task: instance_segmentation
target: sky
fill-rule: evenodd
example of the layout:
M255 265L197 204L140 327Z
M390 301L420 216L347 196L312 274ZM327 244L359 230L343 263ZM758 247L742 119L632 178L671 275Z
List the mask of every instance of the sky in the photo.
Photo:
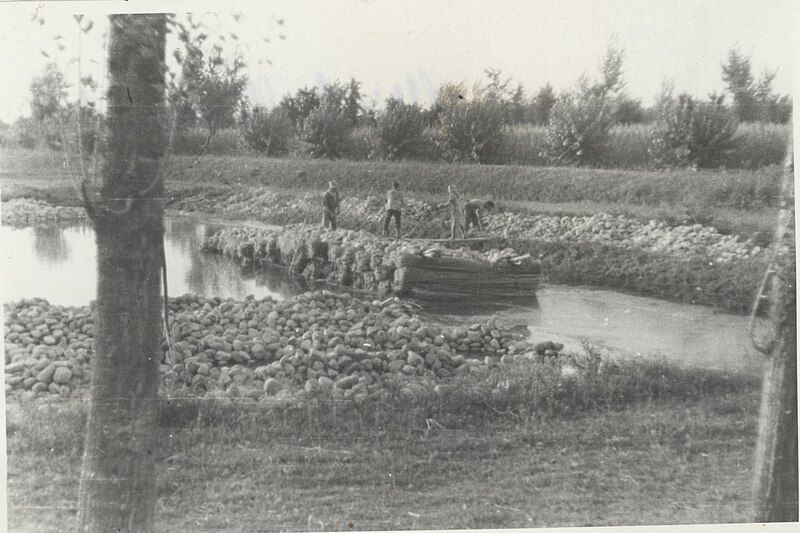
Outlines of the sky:
M548 82L558 91L572 88L582 72L595 77L609 42L625 50L624 73L626 92L649 106L665 80L673 81L676 91L701 96L724 89L720 66L734 45L749 57L756 77L766 69L778 71L773 86L778 93L791 93L798 58L791 52L795 33L800 33L800 2L756 0L457 0L308 0L274 2L250 0L176 2L137 0L126 2L25 2L0 4L0 121L13 122L18 116L30 116L29 84L54 58L70 80L78 81L77 62L69 60L80 55L82 73L104 78L103 39L106 17L111 10L197 12L216 34L235 32L248 64L248 98L255 104L273 106L287 93L336 80L345 81L353 77L362 83L362 94L381 105L387 97L394 96L428 105L433 101L437 87L445 82L464 82L469 86L485 77L484 70L490 67L522 84L529 96ZM92 31L81 36L72 15L83 12L96 23ZM237 24L230 15L236 11L244 15Z

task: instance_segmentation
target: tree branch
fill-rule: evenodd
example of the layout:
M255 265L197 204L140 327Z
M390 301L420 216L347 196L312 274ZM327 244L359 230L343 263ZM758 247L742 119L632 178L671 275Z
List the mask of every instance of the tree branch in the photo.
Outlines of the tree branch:
M212 138L215 134L217 128L211 128L208 137L207 137L204 145L199 153L195 157L193 161L192 165L195 165L208 147Z

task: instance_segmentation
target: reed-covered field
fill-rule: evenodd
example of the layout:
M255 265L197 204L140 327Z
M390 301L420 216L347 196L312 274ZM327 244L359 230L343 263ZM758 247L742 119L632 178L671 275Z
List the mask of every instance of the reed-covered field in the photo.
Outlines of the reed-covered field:
M721 157L721 168L751 170L781 163L788 138L791 134L791 125L757 122L739 124L732 145ZM651 152L654 126L649 123L613 126L601 157L589 165L596 168L645 170L655 168L655 161ZM501 138L497 163L503 165L546 166L553 164L546 155L547 141L547 127L525 124L505 127ZM378 137L374 127L362 126L351 132L343 158L354 161L379 160ZM204 153L208 155L253 155L235 128L218 131ZM176 133L174 148L176 154L193 155L200 153L208 135L199 129ZM422 138L417 160L423 162L441 162L435 133L427 130ZM307 147L300 139L292 138L290 145L291 158L309 158L304 152Z

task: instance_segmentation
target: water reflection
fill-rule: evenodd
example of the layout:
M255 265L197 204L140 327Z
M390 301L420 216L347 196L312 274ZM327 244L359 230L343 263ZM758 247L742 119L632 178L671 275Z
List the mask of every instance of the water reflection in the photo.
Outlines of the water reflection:
M54 226L47 227L33 227L33 243L35 252L38 259L48 264L53 265L67 261L70 256L70 249L62 229Z
M3 244L0 256L2 263L2 298L4 302L27 297L44 297L52 303L62 305L83 305L96 298L96 248L94 232L90 226L78 226L67 228L15 228L0 226L0 240ZM168 287L171 296L191 293L206 296L243 298L250 294L259 297L271 296L280 299L297 293L296 285L277 276L274 280L263 273L257 274L224 257L201 253L200 248L203 238L217 230L219 226L181 219L165 221L165 252L168 270Z

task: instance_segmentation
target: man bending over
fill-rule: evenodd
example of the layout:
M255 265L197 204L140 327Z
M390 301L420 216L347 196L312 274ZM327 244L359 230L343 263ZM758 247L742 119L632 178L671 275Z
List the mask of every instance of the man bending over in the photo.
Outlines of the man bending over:
M473 199L466 202L464 206L465 222L465 230L468 231L471 226L475 226L482 232L484 228L482 217L483 213L487 211L491 211L495 206L494 202L490 200L485 202L478 199Z

